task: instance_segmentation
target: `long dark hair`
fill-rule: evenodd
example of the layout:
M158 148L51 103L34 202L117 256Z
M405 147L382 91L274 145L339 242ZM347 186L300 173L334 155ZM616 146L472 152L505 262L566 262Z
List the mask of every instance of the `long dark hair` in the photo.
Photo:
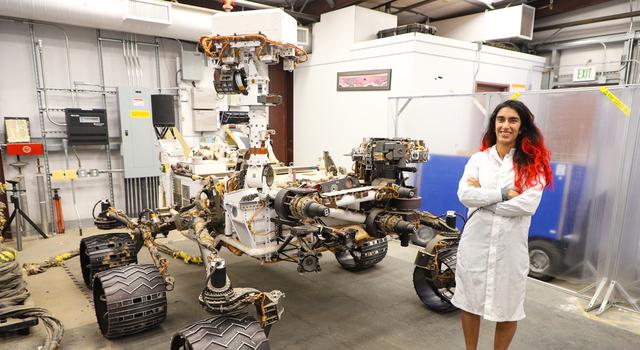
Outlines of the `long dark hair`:
M516 100L507 100L496 107L491 116L488 127L482 139L482 152L496 144L497 138L495 129L497 114L503 108L507 107L516 111L519 116L521 121L520 132L516 140L515 153L513 158L515 173L515 186L521 193L524 187L532 187L540 184L543 178L546 187L552 186L553 177L550 165L550 153L544 143L544 139L540 131L534 122L535 117L525 104Z

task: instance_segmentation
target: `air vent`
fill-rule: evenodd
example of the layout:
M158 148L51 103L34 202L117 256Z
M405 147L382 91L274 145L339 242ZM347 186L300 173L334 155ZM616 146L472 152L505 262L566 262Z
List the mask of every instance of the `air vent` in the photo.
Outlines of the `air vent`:
M298 46L303 48L307 53L311 53L312 48L311 45L311 41L312 41L310 28L306 27L297 27L297 44Z
M521 30L520 35L524 37L533 38L534 21L535 13L535 8L527 6L523 6L522 13Z
M297 27L297 44L300 46L305 46L309 45L310 41L309 35L310 33L308 28L304 27Z
M147 0L127 0L127 10L125 20L131 20L155 23L164 24L171 24L171 4L166 2Z

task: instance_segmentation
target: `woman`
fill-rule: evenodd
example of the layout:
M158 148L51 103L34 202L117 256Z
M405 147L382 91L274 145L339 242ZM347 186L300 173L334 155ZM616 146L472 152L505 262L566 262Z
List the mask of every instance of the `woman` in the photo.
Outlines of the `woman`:
M481 151L473 155L469 160L459 184L458 197L469 210L469 219L459 244L456 271L456 290L451 302L462 310L462 324L467 350L476 349L479 335L480 317L497 322L494 340L494 349L507 349L515 333L518 321L525 317L523 306L529 265L528 242L528 233L531 217L538 207L544 187L551 185L552 175L549 163L550 154L545 146L540 130L534 125L534 117L529 109L520 101L510 100L498 105L491 116L487 130L483 138Z

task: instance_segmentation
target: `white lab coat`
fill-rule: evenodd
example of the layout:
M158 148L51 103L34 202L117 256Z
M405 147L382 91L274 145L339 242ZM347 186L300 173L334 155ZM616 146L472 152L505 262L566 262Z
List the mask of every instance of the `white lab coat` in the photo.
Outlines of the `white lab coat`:
M501 161L495 146L484 151L476 153L469 159L459 184L458 193L459 200L468 208L470 214L479 207L484 207L474 214L466 225L458 249L456 272L456 288L452 303L460 309L483 317L488 320L497 322L522 320L525 316L523 305L525 297L526 279L529 269L528 234L531 218L538 206L542 196L543 184L524 190L522 194L510 200L502 201L501 189L506 186L514 189L514 183L513 148ZM479 179L481 187L477 188L468 185L466 181L470 176Z

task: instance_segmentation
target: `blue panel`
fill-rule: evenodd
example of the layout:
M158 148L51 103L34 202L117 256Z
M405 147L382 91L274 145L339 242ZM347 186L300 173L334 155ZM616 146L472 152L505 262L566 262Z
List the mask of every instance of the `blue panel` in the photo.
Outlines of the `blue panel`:
M437 215L445 214L447 210L454 210L466 216L467 210L459 201L457 197L457 190L459 181L464 171L464 167L469 157L437 155L432 154L429 162L423 165L420 172L419 193L422 198L421 209ZM546 189L537 212L533 217L530 232L530 238L539 238L556 239L561 236L557 234L561 210L563 194L565 190L566 175L570 165L552 163L552 169L554 173L554 190Z
M562 199L565 187L566 175L565 177L567 165L552 163L551 165L554 176L553 187L553 191L547 188L544 192L539 206L535 214L532 218L529 234L529 238L544 238L554 240L560 237L557 232L558 228L562 203ZM564 169L559 173L563 176L558 176L556 171L559 165L561 169Z
M436 155L431 154L429 162L423 164L419 174L420 178L419 187L419 193L422 198L421 209L437 215L445 214L447 210L453 210L466 216L467 210L459 201L457 195L457 190L459 181L464 171L464 167L469 157ZM458 219L459 228L461 223Z

